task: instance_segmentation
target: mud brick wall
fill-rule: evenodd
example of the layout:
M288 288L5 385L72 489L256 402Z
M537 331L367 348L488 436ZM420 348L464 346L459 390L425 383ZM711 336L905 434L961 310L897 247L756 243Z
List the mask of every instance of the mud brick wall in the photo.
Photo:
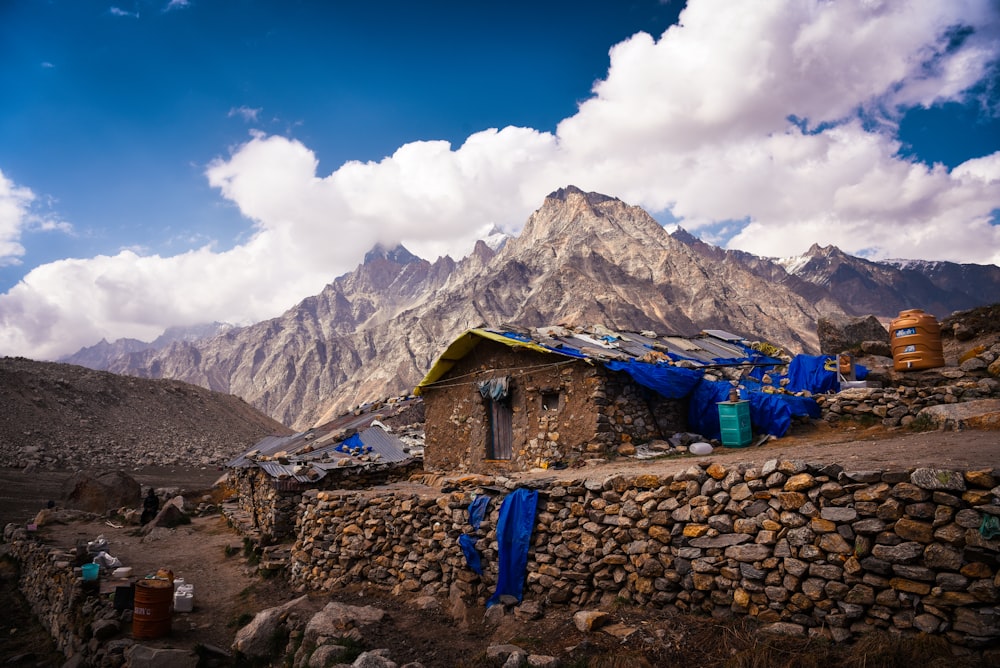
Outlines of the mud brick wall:
M1000 540L984 536L981 528L1000 515L1000 488L996 471L901 470L897 471L844 471L837 465L813 466L802 462L773 460L760 467L741 465L694 465L675 476L616 476L601 480L570 477L542 484L525 581L525 599L577 606L612 606L617 600L718 616L747 615L782 633L844 640L872 629L892 629L904 635L941 633L954 643L975 647L1000 639ZM498 493L477 536L485 573L480 578L466 567L458 542L459 535L471 532L466 511L474 493L495 493L492 488L467 487L433 497L395 491L311 491L302 495L289 573L290 581L307 589L330 590L353 582L380 585L398 594L415 593L456 597L482 604L495 587L497 556L496 527L502 494Z

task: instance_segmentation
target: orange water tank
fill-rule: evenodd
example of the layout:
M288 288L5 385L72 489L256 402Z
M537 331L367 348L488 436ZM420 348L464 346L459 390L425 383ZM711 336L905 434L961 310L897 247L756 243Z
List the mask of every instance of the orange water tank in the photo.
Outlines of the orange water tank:
M935 317L919 309L900 311L899 316L890 322L890 333L891 347L895 370L900 371L929 369L944 366L943 350L940 333L940 326Z

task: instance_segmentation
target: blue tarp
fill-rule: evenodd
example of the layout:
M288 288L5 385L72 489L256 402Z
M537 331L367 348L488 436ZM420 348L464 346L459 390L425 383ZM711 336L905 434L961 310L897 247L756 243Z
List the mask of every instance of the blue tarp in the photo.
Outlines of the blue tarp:
M481 558L475 547L476 537L471 534L464 534L459 537L459 544L462 550L469 568L478 574L482 576ZM472 500L468 508L469 523L474 532L478 532L481 523L484 518L490 499L487 495L481 495Z
M839 386L836 369L836 358L831 356L823 355L814 356L810 355L796 355L789 365L787 390L794 392L806 390L814 394L838 391Z
M784 394L773 394L755 390L741 390L741 398L750 401L749 410L751 422L755 431L781 437L787 433L793 416L807 415L813 418L820 418L820 408L813 399ZM703 381L696 386L690 398L688 418L689 426L692 430L710 439L720 439L721 433L717 403L728 400L729 393L733 387L731 383L723 381Z
M336 446L334 450L344 453L350 454L353 450L358 449L366 453L371 451L371 447L364 445L359 433L355 433L350 437L346 439Z
M839 391L840 385L837 369L837 357L829 355L796 355L788 366L788 378L789 382L786 389L792 392L808 391L813 394L819 394ZM862 365L854 364L854 370L856 380L864 380L868 374L868 369Z
M497 604L503 594L514 596L520 602L522 598L530 539L533 528L537 503L537 491L520 488L510 493L504 500L501 506L496 531L498 546L498 578L495 592L486 603L487 608Z
M473 499L468 508L469 522L474 531L478 531L487 509L491 497L482 494Z
M472 571L482 576L483 572L481 565L481 558L475 547L476 537L470 534L463 534L459 536L458 541L466 560L467 564Z
M627 373L639 384L652 390L669 399L679 399L687 396L702 378L702 372L695 370L663 364L654 364L631 360L627 362L609 361L604 366L613 371L623 371Z

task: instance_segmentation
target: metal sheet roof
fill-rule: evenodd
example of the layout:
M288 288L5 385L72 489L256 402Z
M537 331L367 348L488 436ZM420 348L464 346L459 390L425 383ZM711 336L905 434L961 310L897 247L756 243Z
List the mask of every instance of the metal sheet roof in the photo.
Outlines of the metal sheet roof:
M286 436L266 436L238 456L227 462L226 466L232 468L243 468L256 465L256 460L271 458L283 452L288 456L300 454L305 449L319 451L335 446L344 439L346 432L370 427L375 422L399 414L421 399L413 397L406 397L398 399L376 402L361 407L356 411L342 415L331 421L305 431Z
M416 396L437 382L481 341L487 339L517 348L526 347L540 352L600 362L615 360L625 361L631 359L641 360L652 352L669 353L703 366L719 363L723 360L748 357L746 342L742 337L723 330L707 330L694 337L672 336L658 337L651 333L614 332L602 327L595 327L588 330L569 328L561 325L524 330L471 329L456 338L435 362L431 369L414 390Z
M280 481L294 480L305 484L317 482L326 476L329 471L340 468L387 468L412 461L413 457L404 450L404 443L379 425L373 425L358 435L365 450L359 453L341 452L336 449L345 439L339 440L324 447L314 449L309 447L313 443L298 438L300 434L269 441L266 454L260 447L252 449L232 462L230 466L248 467L257 466L274 479ZM292 442L298 442L308 452L291 452L285 446ZM270 458L281 452L287 453L281 460Z

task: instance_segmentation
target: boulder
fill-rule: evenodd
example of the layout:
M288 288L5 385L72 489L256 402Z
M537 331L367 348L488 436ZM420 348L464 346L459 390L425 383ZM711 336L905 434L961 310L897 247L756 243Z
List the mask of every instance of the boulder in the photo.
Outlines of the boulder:
M938 428L947 429L971 429L994 430L1000 429L1000 399L981 399L952 404L943 404L922 408L917 417L922 417Z
M171 503L167 503L158 513L155 518L143 526L141 530L141 535L149 535L156 527L168 528L172 528L184 523L189 522L189 517L175 504Z
M312 617L306 626L303 639L304 644L315 643L321 636L336 638L344 637L350 629L376 624L382 621L385 615L383 610L370 606L354 606L334 601L329 603Z
M122 471L110 471L95 476L85 472L77 472L63 484L63 497L67 507L100 514L124 506L134 507L139 504L141 496L141 488L136 480Z
M817 324L817 333L822 354L836 354L846 351L857 351L862 350L862 343L872 347L872 342L882 341L889 345L889 334L875 316L854 317L836 314L819 317Z
M890 342L887 340L869 340L867 341L862 341L860 345L862 352L869 356L875 356L887 358L891 358L892 354Z
M303 616L309 605L308 596L304 595L285 604L258 612L250 623L240 629L237 633L232 646L233 650L252 662L269 658L272 651L272 640L283 626L293 629L301 629L304 624Z

